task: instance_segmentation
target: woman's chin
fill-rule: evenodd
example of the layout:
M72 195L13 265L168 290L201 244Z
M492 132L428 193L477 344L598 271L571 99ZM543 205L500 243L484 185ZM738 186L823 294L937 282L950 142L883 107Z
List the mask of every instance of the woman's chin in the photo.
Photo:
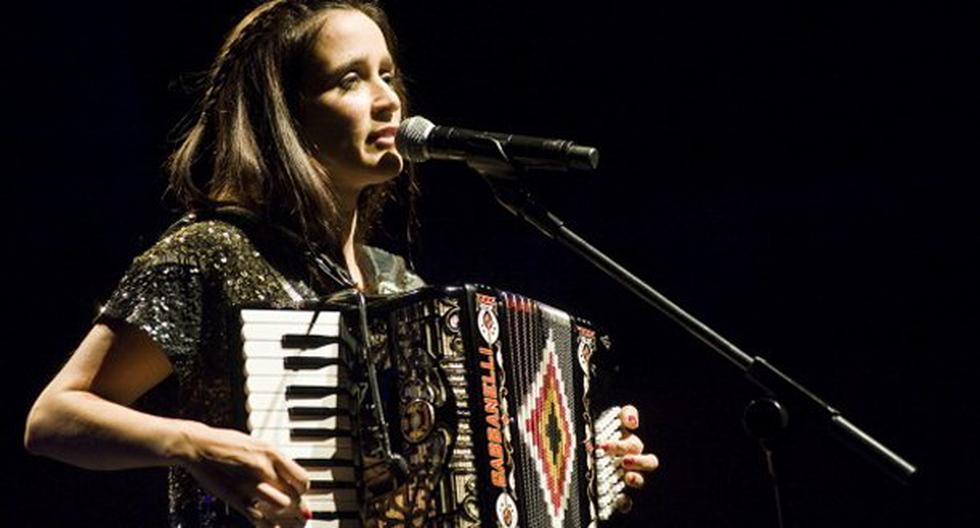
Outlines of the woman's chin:
M395 151L389 151L382 154L376 166L378 174L386 181L398 176L402 171L404 167L402 156Z
M367 187L384 183L393 179L399 175L404 167L403 159L395 150L364 156L356 164L338 165L325 164L328 176L337 188L342 188L360 191Z

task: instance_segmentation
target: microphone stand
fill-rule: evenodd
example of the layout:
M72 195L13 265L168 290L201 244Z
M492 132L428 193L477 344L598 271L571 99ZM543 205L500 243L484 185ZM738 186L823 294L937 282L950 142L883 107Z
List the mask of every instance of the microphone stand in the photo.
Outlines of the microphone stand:
M488 137L486 151L492 154L466 160L468 165L483 176L490 186L498 202L511 213L523 219L551 238L563 244L621 284L639 298L657 309L742 371L748 380L801 416L823 424L834 437L875 465L882 471L902 484L908 484L916 470L914 466L850 422L841 413L760 356L750 356L702 322L691 315L625 268L601 252L567 227L563 221L535 201L520 181L521 169L510 162L498 141ZM778 524L782 528L784 511L777 484L771 442L789 422L781 403L774 402L775 409L753 410L754 401L746 411L745 426L759 440L765 454L776 497Z

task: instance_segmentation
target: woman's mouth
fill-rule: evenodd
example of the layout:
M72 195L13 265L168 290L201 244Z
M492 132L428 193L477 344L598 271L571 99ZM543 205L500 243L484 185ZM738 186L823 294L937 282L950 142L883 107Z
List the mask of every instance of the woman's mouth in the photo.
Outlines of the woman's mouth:
M373 143L378 146L385 148L393 147L395 144L395 140L397 133L399 127L392 125L390 126L386 126L373 131L369 134L367 139L369 143Z

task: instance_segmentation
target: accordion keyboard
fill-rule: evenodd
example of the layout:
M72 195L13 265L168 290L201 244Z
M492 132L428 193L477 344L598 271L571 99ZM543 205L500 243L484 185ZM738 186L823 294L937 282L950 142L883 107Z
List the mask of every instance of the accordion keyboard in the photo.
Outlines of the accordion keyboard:
M340 312L292 310L241 310L245 414L250 435L270 444L306 469L311 477L311 489L305 497L313 512L313 519L305 525L310 528L351 528L360 526L361 501L358 488L359 470L353 419L354 407L349 378L349 354L342 339L341 316Z

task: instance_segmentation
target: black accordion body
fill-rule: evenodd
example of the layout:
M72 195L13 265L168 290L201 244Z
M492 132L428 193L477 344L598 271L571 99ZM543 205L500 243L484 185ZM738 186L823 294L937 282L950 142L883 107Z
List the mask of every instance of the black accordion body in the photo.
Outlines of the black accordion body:
M607 347L591 325L550 306L513 294L481 286L468 285L459 287L430 287L368 304L366 321L369 335L365 344L355 322L359 314L327 311L286 311L303 324L264 334L282 349L283 380L270 382L284 397L272 399L285 406L271 433L262 429L250 402L260 400L251 387L259 387L246 365L244 385L245 418L253 435L282 442L282 450L310 470L314 485L308 498L316 516L309 526L395 526L568 528L591 526L608 517L623 488L620 461L593 447L619 435L618 408L599 414L593 404L594 360ZM266 311L248 311L242 313L246 364L257 361L246 352L260 348L249 342ZM366 373L369 363L374 371L382 409L374 405ZM409 471L397 471L385 460L388 452L397 453ZM284 319L273 311L269 319Z

